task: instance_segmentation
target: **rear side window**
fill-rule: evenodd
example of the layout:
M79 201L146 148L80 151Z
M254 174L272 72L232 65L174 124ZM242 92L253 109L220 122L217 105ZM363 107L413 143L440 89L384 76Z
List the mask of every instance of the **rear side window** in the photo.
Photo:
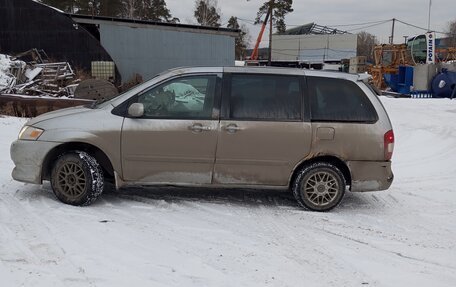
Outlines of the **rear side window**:
M301 113L302 91L300 83L300 78L296 76L268 75L252 74L234 74L231 76L230 99L230 118L241 120L271 120L296 121L301 119Z
M378 117L375 110L370 101L358 85L351 81L341 79L317 77L307 77L308 84L311 97L312 121L331 121L354 122L373 122L377 121Z

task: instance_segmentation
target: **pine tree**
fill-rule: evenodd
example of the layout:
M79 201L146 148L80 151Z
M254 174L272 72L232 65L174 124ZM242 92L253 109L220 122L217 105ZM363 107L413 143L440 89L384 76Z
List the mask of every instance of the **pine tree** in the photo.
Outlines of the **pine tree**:
M233 16L229 19L227 26L227 28L236 29L236 30L240 30L238 37L236 37L235 42L235 57L240 60L244 58L245 58L245 53L248 43L248 31L246 26L244 25L240 26L238 22L237 17Z
M217 0L195 0L195 7L194 16L199 24L205 26L220 27L221 25L220 21L221 17L219 11L217 7Z
M42 0L42 2L52 6L60 9L66 12L73 13L88 15L101 16L116 17L120 17L122 10L123 0Z
M261 23L262 18L268 11L270 7L271 3L273 3L273 14L272 12L273 20L273 24L276 28L279 33L285 32L286 28L285 19L285 15L289 13L294 11L292 7L293 0L271 0L273 1L268 1L263 4L259 9L256 19L255 24Z
M45 4L59 9L69 13L74 13L88 15L113 17L117 17L155 21L162 22L178 23L179 19L172 16L169 9L167 7L165 0L42 0L41 2Z
M74 11L75 4L75 0L41 0L42 3L56 8L68 13L73 13Z
M167 7L165 0L122 0L123 7L121 15L125 18L145 20L161 22L176 23L180 21L178 18L172 17L170 11Z
M170 10L167 7L165 0L141 0L139 7L139 18L143 20L147 20L161 22L166 22L175 23L179 22L179 18L175 18L170 14Z
M101 16L116 17L121 17L122 13L123 0L99 0L99 14L97 14Z

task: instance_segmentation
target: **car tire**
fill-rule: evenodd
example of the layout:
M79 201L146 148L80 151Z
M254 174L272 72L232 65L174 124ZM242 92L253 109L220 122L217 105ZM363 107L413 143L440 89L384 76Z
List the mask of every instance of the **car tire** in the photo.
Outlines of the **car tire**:
M104 178L102 169L95 158L87 153L82 151L73 151L62 155L58 158L53 167L51 173L51 185L54 193L59 200L64 203L77 206L85 206L89 205L97 199L102 194L104 187Z
M338 205L342 199L344 195L346 187L346 181L341 171L335 166L329 163L323 162L317 162L306 166L299 171L297 175L292 188L293 194L300 206L308 210L324 212L332 209Z

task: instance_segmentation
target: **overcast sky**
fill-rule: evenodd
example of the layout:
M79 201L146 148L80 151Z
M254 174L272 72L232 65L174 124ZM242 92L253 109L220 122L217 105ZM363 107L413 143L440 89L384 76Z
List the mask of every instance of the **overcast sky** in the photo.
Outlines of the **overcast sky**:
M392 19L396 18L417 26L427 28L428 24L428 16L429 0L327 0L294 0L293 7L295 11L287 15L286 20L287 25L299 25L314 22L320 25L325 25L329 26L336 25L354 24ZM231 15L244 19L253 21L259 8L266 0L221 0L217 0L222 16L222 24L226 26L227 21ZM438 31L444 31L449 20L456 20L456 0L432 0L431 13L431 29ZM174 17L179 17L182 23L189 23L196 24L193 14L195 4L193 0L165 0ZM364 30L377 36L381 43L387 43L391 30L391 22L379 25L379 26L362 28L369 25L353 26L339 26L334 28L349 30L354 33ZM395 35L395 43L404 42L403 36L414 36L425 32L396 22ZM251 25L247 22L239 22L246 24L252 37L252 41L256 40L260 27Z

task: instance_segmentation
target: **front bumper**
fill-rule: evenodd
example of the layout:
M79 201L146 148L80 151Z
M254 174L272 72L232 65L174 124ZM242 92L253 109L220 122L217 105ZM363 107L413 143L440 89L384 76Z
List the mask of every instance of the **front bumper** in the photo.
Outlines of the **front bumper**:
M350 161L346 163L350 169L352 181L351 187L351 191L359 192L370 191L376 191L385 190L389 188L393 182L394 176L391 169L391 161Z
M10 150L10 156L15 165L12 174L13 179L23 182L38 184L42 184L42 168L45 157L51 150L60 144L55 142L35 141L17 140L12 143Z

